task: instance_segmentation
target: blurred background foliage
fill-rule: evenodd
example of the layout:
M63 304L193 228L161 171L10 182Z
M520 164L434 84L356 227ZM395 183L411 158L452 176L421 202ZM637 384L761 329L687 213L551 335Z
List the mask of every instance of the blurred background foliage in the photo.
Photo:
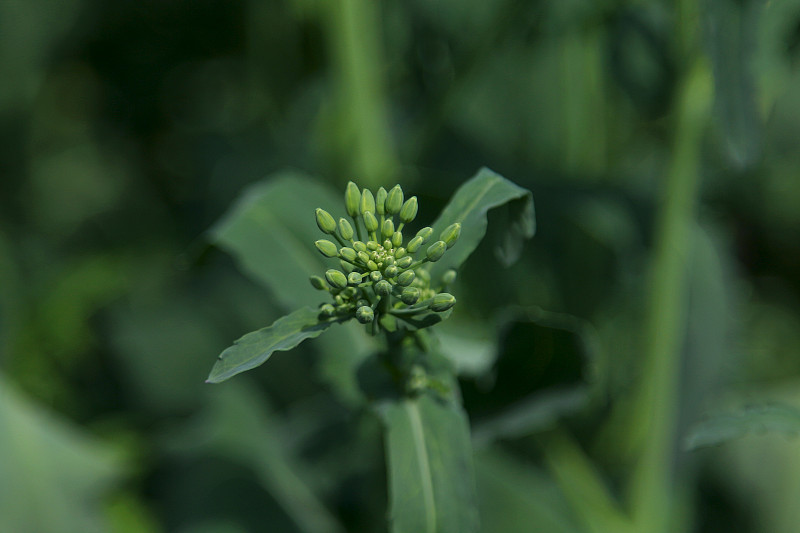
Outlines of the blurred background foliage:
M630 429L619 414L641 372L646 282L662 188L675 147L676 102L689 66L699 61L714 75L713 111L698 134L700 197L689 238L688 299L676 433L669 443L678 484L680 529L700 532L795 532L800 519L800 449L792 416L769 410L773 402L800 406L800 1L712 0L694 2L408 0L185 1L9 0L0 2L0 378L0 530L10 532L111 532L386 531L386 478L379 423L332 387L330 377L343 369L320 360L312 343L273 358L267 367L217 387L202 383L218 353L242 334L268 324L286 311L285 303L240 272L232 258L207 244L206 231L248 185L287 168L308 173L340 190L350 178L365 186L401 184L420 199L420 220L432 220L458 185L484 164L534 192L538 231L515 266L503 271L488 244L479 249L460 275L457 311L442 339L460 358L465 405L471 417L482 530L491 532L592 531L568 496L599 477L615 499L629 464ZM745 424L702 424L712 413L734 413L747 404L761 407L728 418ZM738 440L688 452L684 442L715 444L729 434ZM483 322L485 331L458 327L469 319Z

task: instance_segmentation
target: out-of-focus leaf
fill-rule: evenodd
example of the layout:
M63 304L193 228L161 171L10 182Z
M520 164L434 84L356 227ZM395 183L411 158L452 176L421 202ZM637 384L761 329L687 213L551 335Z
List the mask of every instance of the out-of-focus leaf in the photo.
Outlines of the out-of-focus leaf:
M389 471L390 501L389 521L392 533L468 533L478 530L477 502L472 461L472 455L467 416L456 403L440 401L427 394L415 399L407 398L381 404L378 409L386 429L387 462Z
M484 373L494 362L496 355L496 349L494 339L490 339L490 333L486 331L483 325L474 321L466 322L459 322L451 318L443 323L436 331L436 336L439 340L439 352L453 363L456 374L475 377Z
M100 506L101 497L113 481L121 475L121 466L115 454L95 440L34 407L23 398L0 375L0 484L0 531L15 532L33 531L44 533L78 533L107 531Z
M501 531L505 533L529 533L534 530L551 533L577 533L583 531L576 523L574 514L554 483L548 476L534 465L521 462L495 448L491 448L475 453L475 465L479 502L481 527L485 532Z
M333 265L332 261L325 258L315 249L314 242L323 237L315 222L315 208L323 208L337 219L344 214L342 198L326 186L299 173L283 172L250 187L228 213L210 231L213 242L231 253L251 276L270 290L281 304L287 309L319 304L324 298L309 284L309 275L318 275Z
M800 435L800 409L784 404L768 404L747 406L736 412L714 415L695 425L685 437L684 445L689 450L722 444L731 440L739 438L750 433L781 433L792 436Z
M320 320L318 310L306 306L275 321L272 325L247 334L235 341L233 345L223 351L212 369L207 381L209 383L218 383L224 381L237 374L254 368L266 362L275 351L288 351L307 339L317 337L337 320Z
M510 265L518 258L524 241L532 237L535 230L535 224L533 200L531 192L513 183L487 168L482 168L477 174L458 189L433 225L433 238L437 239L440 233L451 224L458 222L462 225L460 238L456 243L441 259L430 266L431 278L436 281L447 269L459 267L477 247L485 235L488 223L487 216L488 211L506 204L510 210L509 225L504 234L503 240L496 248L497 257L504 265Z
M473 381L464 381L462 388L465 405L475 420L473 433L476 444L485 445L498 438L511 438L523 436L550 426L563 416L574 413L585 406L589 398L589 369L596 357L593 337L587 325L575 317L534 309L526 312L516 311L507 322L500 339L499 354L492 370Z
M705 34L715 80L715 114L729 161L741 169L752 165L760 153L762 130L755 90L753 70L753 51L755 47L756 31L763 3L751 0L704 0Z

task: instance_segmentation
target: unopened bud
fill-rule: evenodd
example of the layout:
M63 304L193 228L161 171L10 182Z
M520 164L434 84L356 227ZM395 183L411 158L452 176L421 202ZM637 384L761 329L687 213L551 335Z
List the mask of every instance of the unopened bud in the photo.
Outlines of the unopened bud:
M406 270L399 275L397 279L397 283L402 286L407 286L411 284L416 277L414 271L410 270Z
M440 240L445 242L448 249L452 247L458 239L460 235L461 231L461 223L453 223L442 231L440 235Z
M385 215L385 203L387 196L387 192L384 187L380 187L377 192L376 197L376 211L378 215Z
M395 185L389 192L386 199L385 208L386 213L392 215L398 213L402 209L404 196L400 185Z
M394 233L394 224L392 219L385 219L382 228L382 235L387 238L391 238Z
M391 294L392 286L387 280L381 280L374 284L374 287L377 294L383 297L387 297Z
M377 271L379 267L378 266L373 260L369 260L367 263L367 268L371 271Z
M331 304L327 303L320 306L320 311L323 316L329 317L334 315L335 313L335 309L333 305Z
M446 242L442 241L437 241L429 247L426 252L426 256L430 261L434 262L439 260L444 254L447 248Z
M361 193L358 187L354 182L350 181L347 185L345 193L345 205L348 215L355 219L359 214L359 206L361 198Z
M394 255L396 259L400 259L406 256L406 249L402 247L400 247L395 249Z
M348 282L346 277L340 270L330 269L325 272L325 277L329 284L336 288L343 289L347 286Z
M429 306L430 309L436 312L441 312L446 311L454 306L456 302L456 300L454 296L448 293L439 293L433 297L432 301Z
M382 245L385 250L388 250L392 248L392 245L391 240L387 239L383 241Z
M378 229L379 223L371 211L366 211L363 216L365 228L371 233Z
M372 192L366 188L362 190L360 202L360 211L362 215L366 212L375 212L375 200Z
M323 233L329 234L333 234L336 229L336 223L333 217L326 211L318 207L315 212L316 216L316 221L319 228Z
M417 302L420 296L420 289L413 287L406 287L402 292L400 298L402 302L408 305L411 305Z
M330 258L338 256L338 250L336 245L330 241L322 239L315 242L316 248L325 256Z
M422 240L422 244L425 244L430 238L433 233L433 228L429 227L424 227L417 232L416 236L421 238Z
M403 237L402 233L400 231L396 231L392 234L391 238L391 242L394 248L398 247L402 245Z
M390 278L394 278L398 273L398 268L394 265L390 265L384 269L384 273L385 277Z
M312 286L318 290L329 290L329 286L324 279L318 276L314 275L309 278Z
M370 278L373 282L377 282L381 280L382 276L381 272L377 271L373 271L369 273Z
M348 274L347 279L349 284L352 285L358 285L362 280L362 274L357 272L352 272Z
M372 308L368 306L360 306L356 311L356 318L360 323L365 324L372 322L374 318L374 312Z
M355 241L353 244L353 248L358 252L366 252L367 248L366 244L361 241Z
M408 223L414 220L416 216L418 209L417 198L414 196L407 200L403 205L400 211L399 216L400 220L404 223Z
M342 238L346 240L350 240L353 238L354 232L352 227L350 223L344 218L340 218L338 225L339 232Z
M457 276L457 272L453 269L448 269L442 276L442 280L443 284L448 285L449 285L455 282Z
M352 248L344 247L339 250L339 256L346 261L353 262L357 260L357 252Z
M342 271L348 274L354 270L354 265L348 262L341 259L340 260L339 262L342 269Z
M371 251L375 251L378 249L379 245L377 242L373 241L368 241L366 244L367 249Z
M410 240L406 248L409 253L414 253L421 247L424 242L423 238L418 235Z
M401 269L408 268L413 262L413 257L407 255L397 260L396 265Z

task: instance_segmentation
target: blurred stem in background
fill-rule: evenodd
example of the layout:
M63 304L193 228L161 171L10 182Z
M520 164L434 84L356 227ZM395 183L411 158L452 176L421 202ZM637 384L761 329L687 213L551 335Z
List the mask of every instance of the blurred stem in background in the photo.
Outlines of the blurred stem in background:
M697 37L699 20L696 7L691 2L679 0L678 11L676 53L685 67L677 95L672 157L667 171L663 204L658 214L646 314L644 356L642 371L633 399L633 415L630 429L637 458L630 483L630 500L635 530L644 533L658 533L681 529L675 507L674 473L677 418L680 387L679 377L687 320L687 271L691 249L690 237L699 187L700 148L704 129L708 125L713 95L713 85L710 68L699 48Z
M384 62L380 37L381 22L379 14L379 4L368 0L342 0L328 3L319 12L329 40L335 87L336 100L334 115L335 127L328 129L336 138L330 140L336 154L348 154L348 159L341 161L346 171L353 174L350 178L355 179L365 187L375 187L388 183L395 177L397 164L390 132L383 78Z

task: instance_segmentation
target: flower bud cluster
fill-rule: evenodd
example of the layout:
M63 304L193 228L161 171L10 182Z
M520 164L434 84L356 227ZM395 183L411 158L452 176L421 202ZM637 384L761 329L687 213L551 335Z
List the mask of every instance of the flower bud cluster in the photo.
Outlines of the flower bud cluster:
M382 187L374 194L350 181L345 192L345 211L351 219L341 218L337 221L324 209L316 209L316 219L319 229L329 237L315 242L316 249L327 258L338 259L338 268L330 268L322 276L312 276L310 280L313 287L330 293L334 302L320 305L320 314L330 317L355 317L360 323L375 325L382 316L388 314L401 318L411 318L433 312L441 313L452 308L457 299L447 292L439 292L432 287L426 263L438 261L457 242L462 227L458 222L446 227L434 241L432 228L424 227L408 239L403 232L404 227L416 218L418 207L416 196L406 199L399 184L387 191ZM451 270L443 278L445 285L453 283L456 272Z

